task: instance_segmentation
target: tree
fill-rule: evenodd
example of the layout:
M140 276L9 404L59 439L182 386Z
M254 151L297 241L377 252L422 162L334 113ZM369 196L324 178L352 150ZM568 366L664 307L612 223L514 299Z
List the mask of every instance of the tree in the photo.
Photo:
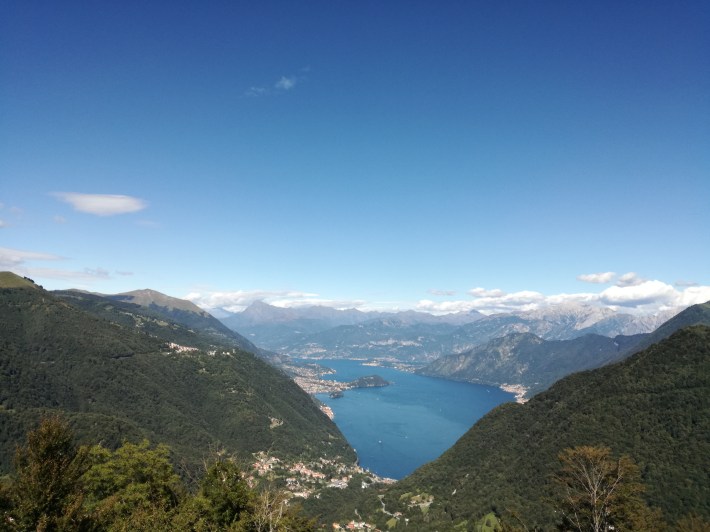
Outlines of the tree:
M561 497L557 505L562 514L561 529L591 532L637 530L650 530L657 529L660 519L659 514L650 510L641 497L644 487L640 480L639 468L629 456L623 456L615 460L611 455L611 450L606 447L582 446L564 450L558 455L562 466L553 479L559 488Z
M19 529L54 530L76 530L82 527L83 520L81 512L82 501L81 478L86 469L86 450L75 446L73 442L73 434L67 422L57 415L42 419L37 429L28 433L26 445L16 448L14 464L17 473L11 489L12 508L10 512L11 520Z
M240 520L244 512L248 510L250 491L242 477L239 467L232 461L216 460L207 470L206 474L201 483L199 495L208 501L209 517L211 522L221 527L227 527Z
M170 461L170 449L163 444L151 449L149 441L145 440L138 444L125 443L115 451L111 451L99 445L91 447L88 458L91 466L84 476L87 497L86 506L104 526L144 516L155 516L164 514L177 506L184 489Z

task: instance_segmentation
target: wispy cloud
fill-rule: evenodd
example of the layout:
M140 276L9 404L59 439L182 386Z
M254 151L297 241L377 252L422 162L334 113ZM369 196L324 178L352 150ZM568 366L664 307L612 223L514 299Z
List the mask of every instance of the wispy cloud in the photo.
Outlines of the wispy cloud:
M293 90L295 87L306 79L306 73L310 71L309 67L300 70L300 75L283 75L270 85L255 85L248 88L244 93L245 96L250 97L259 97L286 92Z
M289 77L283 76L275 83L274 87L279 90L283 90L286 91L290 90L295 86L297 82L297 78L295 76Z
M284 308L295 308L313 306L323 306L338 309L350 309L363 307L366 303L364 300L335 300L322 298L308 297L310 298L292 299L277 299L269 301L271 305Z
M10 270L18 274L29 276L33 278L80 281L101 280L111 279L110 271L100 267L92 268L85 268L81 270L73 270L40 266L34 263L63 261L67 258L49 253L14 249L10 248L0 248L0 270Z
M111 278L110 272L102 268L86 268L82 270L71 270L35 267L29 267L24 270L33 278L38 278L71 281L83 281L107 280Z
M69 204L77 211L100 216L110 216L141 211L147 207L147 203L143 200L139 198L125 195L103 194L92 194L65 192L57 192L52 194L59 200Z
M646 282L646 280L641 278L634 272L628 272L628 273L621 275L618 279L616 283L617 287L629 287L636 286L642 284Z
M23 266L29 261L51 261L62 260L62 257L53 254L38 252L13 249L4 247L0 249L0 267L4 269L15 269Z
M445 290L432 289L428 290L428 294L429 293L436 296L452 296L456 294L456 291L452 290Z
M0 228L4 228L8 226L8 225L4 220L0 219Z
M256 97L263 96L269 93L269 89L265 87L253 86L245 90L245 95L249 97Z
M614 272L605 272L601 273L582 274L577 276L578 280L589 283L601 284L605 284L611 282L617 274Z

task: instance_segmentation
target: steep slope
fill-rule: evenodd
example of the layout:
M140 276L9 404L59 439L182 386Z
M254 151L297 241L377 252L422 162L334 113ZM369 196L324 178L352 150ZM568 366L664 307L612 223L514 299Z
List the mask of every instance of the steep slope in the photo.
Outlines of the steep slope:
M153 304L144 305L110 295L95 294L72 290L51 292L54 296L95 316L128 327L135 328L149 335L170 341L195 347L206 348L215 345L234 347L261 355L258 348L242 336L223 325L220 321L196 307L199 312L184 310ZM150 291L154 294L163 295L158 292Z
M208 351L171 344L169 333L160 338L91 315L43 290L34 288L1 288L0 296L0 469L7 471L15 445L44 411L59 410L67 413L80 436L91 439L102 438L107 445L118 445L125 438L133 440L144 437L169 444L181 460L193 465L213 451L221 449L242 454L263 450L286 456L342 456L346 462L354 460L354 454L336 427L292 380L253 355L234 347L222 347ZM175 336L175 344L180 344L181 333Z
M679 331L667 339L619 363L566 377L524 405L510 403L500 406L480 420L447 452L386 491L382 502L373 498L360 502L360 513L366 507L371 519L382 524L391 517L381 513L383 503L391 514L400 510L409 520L409 527L418 530L448 530L465 521L469 523L494 509L505 515L517 511L529 528L536 525L552 530L556 521L550 501L550 476L560 466L556 458L561 449L582 445L608 446L617 454L629 454L640 466L647 489L645 497L651 505L661 509L670 522L690 513L710 518L710 327L696 326ZM411 503L418 494L434 498L426 513Z
M114 295L105 295L104 297L111 300L135 304L154 312L170 320L212 335L217 339L226 340L249 352L258 353L258 349L252 342L223 324L223 323L190 301L172 297L150 289L145 289Z
M590 334L570 340L548 341L530 333L514 333L490 341L485 345L476 347L464 353L442 357L416 372L424 375L433 376L468 382L495 385L506 383L523 385L528 391L528 396L545 389L560 378L575 372L594 368L618 359L622 357L639 342L640 336L618 336L614 339L603 336Z
M529 333L513 333L493 340L462 353L441 357L417 372L421 374L470 382L497 385L505 383L522 385L528 388L528 396L545 389L561 377L579 371L596 368L621 359L668 336L677 330L688 325L703 324L710 325L710 303L692 306L673 317L652 333L610 338L594 334L589 334L569 340L549 341Z

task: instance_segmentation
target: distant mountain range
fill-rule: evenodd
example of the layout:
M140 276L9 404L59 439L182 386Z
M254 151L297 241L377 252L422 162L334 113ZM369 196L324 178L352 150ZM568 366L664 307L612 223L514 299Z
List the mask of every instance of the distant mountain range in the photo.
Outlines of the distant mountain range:
M497 385L505 383L522 385L528 388L528 397L547 388L558 379L575 372L596 368L624 358L635 352L664 338L683 327L698 324L710 325L710 302L702 305L695 305L679 313L653 332L629 336L619 335L612 338L595 334L585 334L569 340L547 340L531 333L512 333L489 341L462 353L441 357L417 372L421 374L470 382Z
M115 448L125 440L138 441L144 438L171 446L177 461L196 468L211 452L224 451L244 456L266 449L285 457L339 457L345 462L354 462L356 456L336 426L290 378L243 348L244 340L210 316L155 293L113 297L74 291L51 293L14 274L4 273L0 275L0 471L8 472L15 446L41 416L58 411L67 416L79 437Z
M325 307L312 307L283 309L258 301L240 313L221 319L224 324L248 338L261 347L298 357L317 358L376 358L422 365L446 355L460 353L512 333L531 333L545 340L567 340L590 334L597 334L605 336L630 335L650 332L682 309L669 310L650 316L637 316L616 312L611 309L579 304L564 304L540 310L485 316L477 311L436 316L421 312L382 313L332 309Z
M360 325L371 322L375 323L395 320L389 325L408 327L420 324L454 326L472 322L484 316L478 312L450 314L445 316L434 316L428 313L411 311L396 313L374 312L365 312L354 309L341 310L323 306L312 306L293 308L279 308L257 300L243 311L219 318L226 326L248 338L260 347L282 353L300 355L308 350L308 343L319 343L319 334L325 333L327 338L339 333L329 331L342 327L343 334L348 335L350 330L361 331ZM328 340L324 340L327 349L332 347ZM408 336L416 336L416 332L409 331Z

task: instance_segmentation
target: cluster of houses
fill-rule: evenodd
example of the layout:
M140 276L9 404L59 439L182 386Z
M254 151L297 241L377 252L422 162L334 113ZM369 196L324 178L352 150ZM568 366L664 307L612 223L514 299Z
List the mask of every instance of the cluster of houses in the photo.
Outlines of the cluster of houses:
M295 497L308 498L324 488L336 488L343 489L347 487L355 475L364 475L360 485L364 489L373 483L394 482L389 479L383 479L355 465L347 465L336 461L323 458L307 463L300 462L288 464L276 457L261 452L254 455L255 460L252 465L253 474L260 477L269 477L282 479L285 483L287 489Z

